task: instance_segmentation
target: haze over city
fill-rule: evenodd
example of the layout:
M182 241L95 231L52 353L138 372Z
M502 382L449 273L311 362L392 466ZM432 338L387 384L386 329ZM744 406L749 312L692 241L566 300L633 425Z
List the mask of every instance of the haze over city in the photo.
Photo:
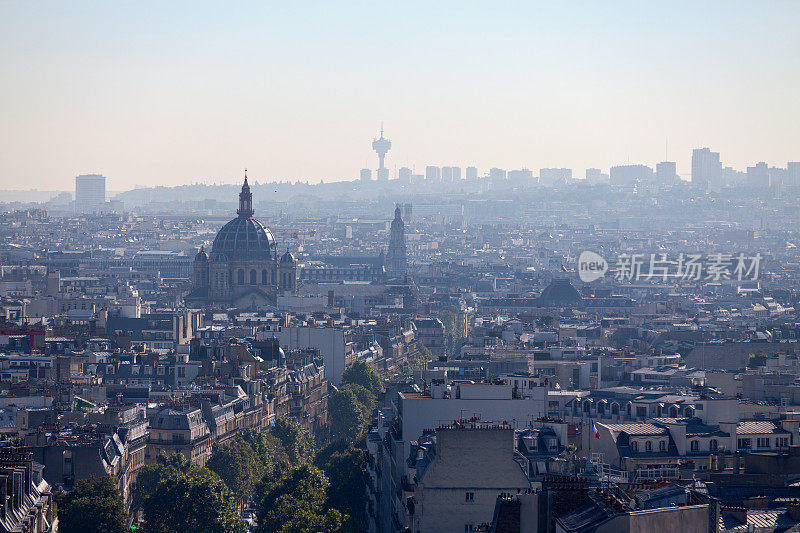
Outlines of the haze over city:
M0 533L800 533L800 1L610 2L173 2L1 0L0 5L0 468Z
M585 167L607 169L616 164L676 161L678 174L689 180L691 149L707 145L738 171L761 160L780 167L797 157L800 122L796 91L800 78L796 32L800 2L694 2L646 3L636 2L545 4L514 2L488 8L480 3L312 3L299 6L276 3L68 3L4 2L0 7L0 69L5 73L0 89L0 189L71 190L75 175L97 172L108 176L112 191L142 186L237 182L245 165L258 180L353 180L361 167L376 169L370 144L383 121L393 145L386 162L392 176L403 165L422 173L426 165L526 168L569 167L581 178Z

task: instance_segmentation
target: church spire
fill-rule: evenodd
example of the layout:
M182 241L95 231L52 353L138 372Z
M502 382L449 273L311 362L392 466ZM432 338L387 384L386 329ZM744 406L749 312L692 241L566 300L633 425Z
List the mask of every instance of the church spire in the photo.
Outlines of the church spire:
M247 179L246 169L245 168L244 182L239 197L239 208L236 213L242 218L248 218L253 216L254 212L252 205L252 195Z

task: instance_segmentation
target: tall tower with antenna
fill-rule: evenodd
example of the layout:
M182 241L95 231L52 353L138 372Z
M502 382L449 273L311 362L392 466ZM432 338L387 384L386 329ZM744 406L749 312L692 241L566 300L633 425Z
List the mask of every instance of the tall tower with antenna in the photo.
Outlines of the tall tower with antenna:
M378 154L379 160L379 167L377 170L377 176L378 180L388 180L388 170L385 166L385 157L391 146L391 141L384 137L383 122L381 122L380 138L373 140L372 145L373 150Z

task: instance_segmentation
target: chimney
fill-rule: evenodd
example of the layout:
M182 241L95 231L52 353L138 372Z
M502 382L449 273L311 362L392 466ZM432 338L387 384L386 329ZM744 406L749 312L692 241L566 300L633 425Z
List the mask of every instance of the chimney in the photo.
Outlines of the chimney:
M796 521L800 521L800 500L793 500L787 504L787 513L789 517Z
M747 509L743 507L724 507L722 513L722 514L729 515L736 519L739 522L743 524L747 524Z

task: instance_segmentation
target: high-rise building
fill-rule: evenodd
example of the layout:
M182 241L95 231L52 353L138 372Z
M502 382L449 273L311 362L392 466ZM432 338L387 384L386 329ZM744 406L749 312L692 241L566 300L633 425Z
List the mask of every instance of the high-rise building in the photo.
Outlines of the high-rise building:
M461 171L460 167L450 166L446 166L441 168L441 178L443 182L450 182L459 181L461 178Z
M371 170L367 168L363 168L360 172L360 180L363 181L370 181L372 178L372 172Z
M721 172L721 184L731 186L740 186L745 184L747 176L746 173L732 168L733 167L724 167Z
M466 180L471 181L477 181L478 177L478 173L477 168L473 166L470 166L465 169L465 176Z
M717 152L711 152L709 148L704 148L700 149L694 149L692 155L692 167L691 180L693 185L704 190L708 189L709 185L713 185L718 186L720 183L722 166L720 160L720 154Z
M106 195L106 178L98 174L88 174L75 177L75 208L78 213L94 213L103 211L105 207Z
M516 186L523 186L532 185L534 182L533 171L526 169L519 170L512 170L508 172L508 182Z
M611 167L610 172L610 181L612 185L619 186L628 186L633 185L639 182L645 182L652 181L653 177L653 169L644 165L623 165Z
M412 220L413 211L413 207L412 203L405 203L403 206L403 217L404 221L409 222Z
M585 174L586 181L590 184L607 184L610 178L609 175L602 172L601 169L591 168L587 168Z
M410 183L412 174L412 170L407 167L401 167L398 171L398 179L403 183Z
M389 245L386 257L386 266L389 273L393 275L398 276L405 274L406 268L406 254L405 231L404 223L401 217L401 208L399 203L396 207L394 219L391 224Z
M565 184L572 180L572 170L567 168L540 168L539 183L542 185L549 186Z
M656 178L659 183L664 184L671 184L675 183L680 179L676 170L676 163L674 162L664 161L666 162L661 162L656 165Z
M747 167L747 185L751 187L766 188L771 185L770 174L769 168L765 162L760 162L752 167Z
M800 162L787 162L787 185L792 186L800 186Z
M443 182L447 182L448 183L453 181L452 171L452 167L445 166L441 168L441 178Z
M384 132L383 127L381 123L380 138L373 140L372 147L374 151L378 154L379 160L379 166L377 170L377 179L380 181L388 180L388 170L385 166L385 156L391 147L391 141L383 136Z
M489 178L492 183L502 183L507 181L507 173L504 169L496 168L491 168L489 172Z
M425 170L425 179L429 181L439 181L441 178L441 169L436 166L427 166Z

